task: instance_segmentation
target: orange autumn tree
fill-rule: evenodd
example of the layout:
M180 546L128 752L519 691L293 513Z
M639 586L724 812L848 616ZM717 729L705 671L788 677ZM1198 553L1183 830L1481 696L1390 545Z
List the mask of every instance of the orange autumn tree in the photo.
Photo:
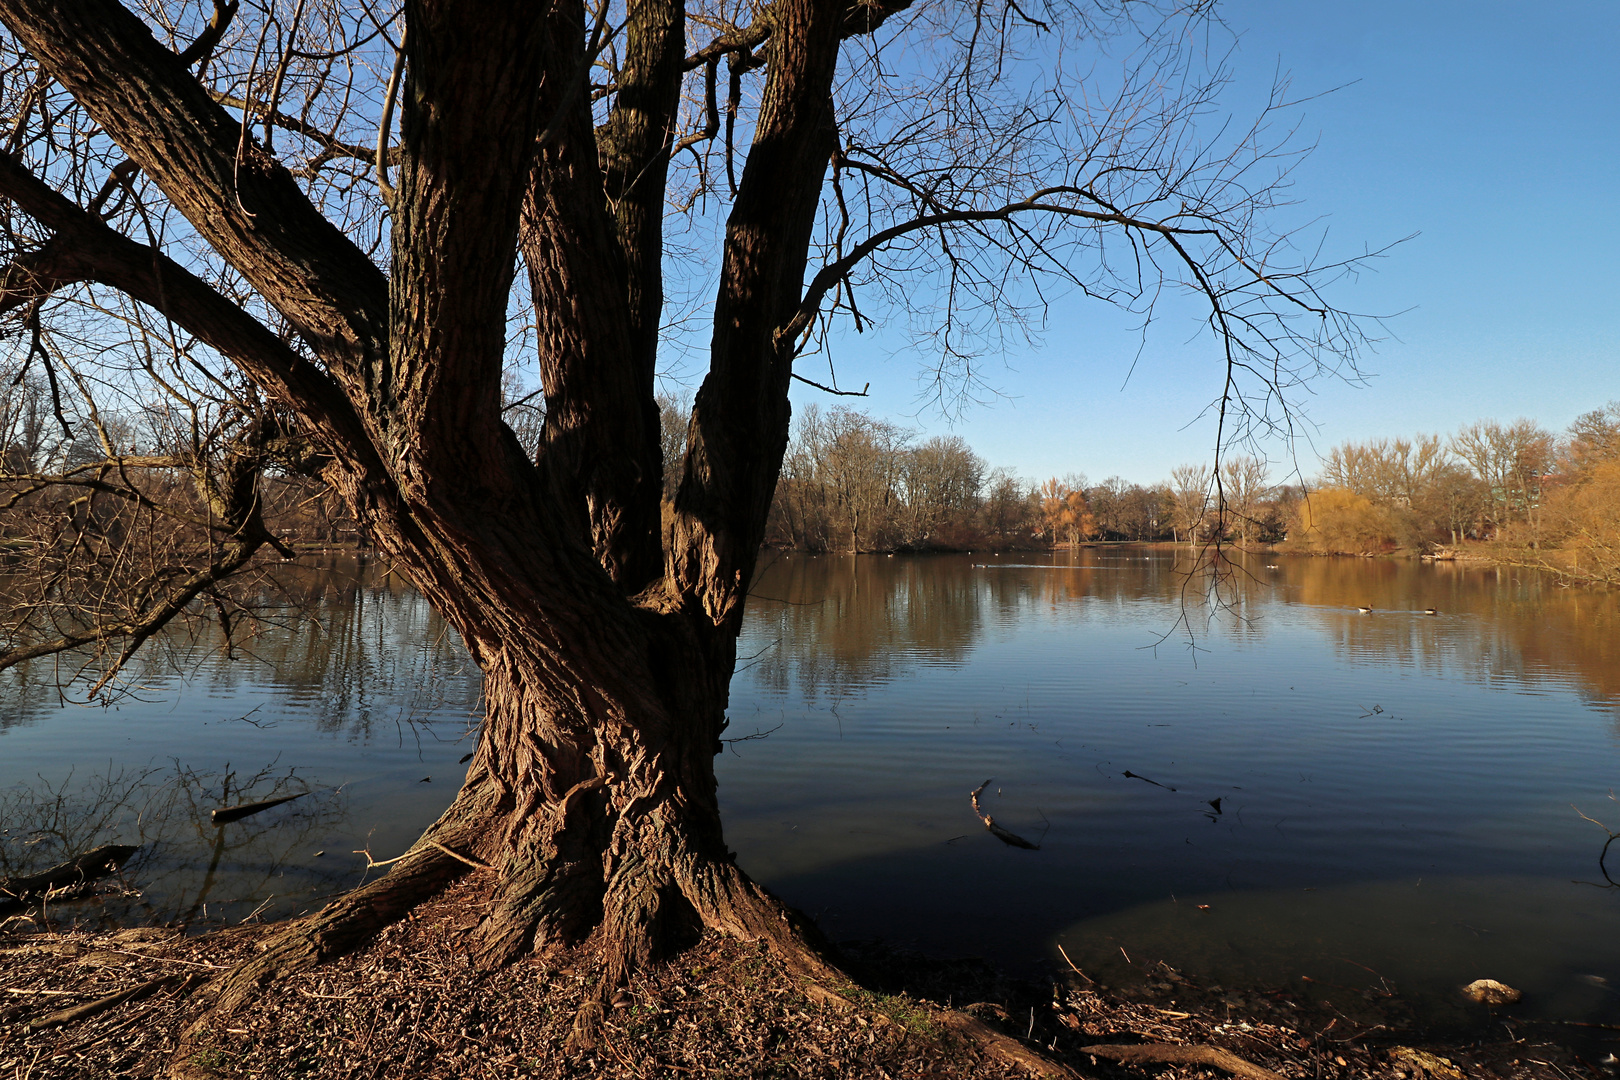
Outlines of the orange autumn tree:
M1054 477L1045 482L1040 489L1042 521L1046 532L1053 538L1054 545L1063 544L1074 546L1096 534L1095 520L1081 487L1072 487Z

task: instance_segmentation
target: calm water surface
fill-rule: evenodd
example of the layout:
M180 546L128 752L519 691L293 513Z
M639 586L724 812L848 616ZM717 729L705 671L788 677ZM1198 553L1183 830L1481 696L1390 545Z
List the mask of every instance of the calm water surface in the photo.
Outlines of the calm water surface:
M1620 890L1599 888L1603 828L1620 826L1620 610L1614 596L1569 590L1527 572L1387 561L1255 557L1234 583L1229 610L1207 613L1170 550L1102 548L1054 556L774 557L756 586L733 690L729 752L718 763L729 838L744 867L841 939L872 937L1017 965L1057 960L1056 945L1090 974L1110 980L1157 960L1230 985L1393 986L1419 1009L1444 1019L1460 983L1487 976L1525 989L1529 1013L1598 1022L1620 1021ZM292 913L360 880L366 847L379 859L398 854L452 797L477 724L477 677L453 637L412 592L385 578L341 567L297 582L295 592L318 601L318 627L268 616L247 651L227 659L214 641L178 642L148 660L131 695L108 709L59 702L54 668L13 673L0 688L0 857L17 870L96 839L149 842L129 878L140 894L74 916L225 918ZM305 799L218 830L205 823L208 807L308 789ZM967 793L985 780L984 809L1039 850L1003 845L974 818Z

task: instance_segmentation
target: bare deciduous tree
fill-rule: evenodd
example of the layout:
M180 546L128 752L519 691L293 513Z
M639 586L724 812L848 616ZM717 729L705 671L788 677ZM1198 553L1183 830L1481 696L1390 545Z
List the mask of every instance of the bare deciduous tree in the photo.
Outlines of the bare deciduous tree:
M1033 521L1031 507L1031 490L1013 471L1004 467L993 468L986 480L986 494L983 507L985 529L991 539L999 543L1026 539Z
M1172 520L1175 528L1191 543L1196 544L1209 516L1212 500L1212 477L1209 469L1202 465L1181 465L1172 470L1171 479L1172 501Z
M482 964L579 946L603 962L602 997L580 1017L583 1042L615 985L704 926L769 943L805 971L822 969L801 920L736 868L721 831L713 770L744 605L789 433L788 385L835 325L906 327L931 349L941 396L973 385L981 351L1033 331L1058 292L1096 297L1150 317L1173 295L1201 304L1216 342L1223 439L1286 421L1288 392L1300 379L1353 364L1358 326L1320 293L1345 267L1317 263L1272 225L1292 158L1268 127L1287 103L1281 86L1252 127L1200 126L1227 74L1204 53L1209 5L1081 3L962 5L889 0L775 0L757 5L409 0L398 16L336 1L198 6L179 0L0 0L0 110L10 127L0 160L7 262L0 297L53 401L77 371L90 402L108 394L169 411L165 469L196 476L200 499L231 496L200 525L208 575L271 542L257 516L264 483L279 470L325 483L369 538L456 628L484 673L486 714L476 754L457 800L386 876L285 929L263 953L214 985L214 1008L230 1010L268 980L351 948L471 867L490 867L493 895L471 949ZM665 460L654 378L665 338L703 361L680 460ZM538 371L545 415L526 446L508 371ZM75 468L120 478L139 457L105 436ZM88 613L96 631L132 644L142 630ZM1074 51L1102 47L1127 62L1079 63ZM167 611L195 610L185 588L168 594Z
M1566 469L1577 470L1620 456L1620 400L1613 400L1602 407L1582 414L1569 426L1566 454L1568 461Z
M1260 504L1270 490L1267 464L1263 459L1248 455L1232 455L1222 461L1216 473L1220 517L1224 526L1238 534L1240 542L1246 543L1259 532L1261 525L1259 518Z
M957 536L970 536L979 508L985 473L985 464L960 436L936 436L907 451L903 460L900 479L904 498L904 542L914 547L945 542Z
M1553 464L1556 442L1552 435L1527 418L1505 425L1490 419L1462 428L1451 440L1450 449L1466 463L1489 492L1490 520L1496 530L1516 520L1527 521L1535 529L1540 498L1541 481Z

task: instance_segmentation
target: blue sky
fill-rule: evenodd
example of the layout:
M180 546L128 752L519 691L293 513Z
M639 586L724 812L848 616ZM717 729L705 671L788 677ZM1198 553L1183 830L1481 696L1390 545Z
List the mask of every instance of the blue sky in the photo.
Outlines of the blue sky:
M1239 82L1225 98L1235 116L1246 119L1279 65L1292 74L1295 97L1352 84L1301 107L1300 137L1319 145L1295 175L1293 220L1320 220L1330 253L1351 254L1420 233L1332 296L1339 306L1367 313L1403 313L1387 322L1389 335L1364 357L1365 388L1322 380L1303 401L1315 447L1323 451L1345 440L1451 430L1476 419L1530 417L1555 430L1620 394L1620 65L1620 3L1296 2L1235 1L1221 8L1240 41L1232 62ZM1115 473L1140 483L1161 479L1177 464L1210 458L1215 427L1197 413L1218 392L1220 375L1213 343L1174 318L1152 331L1133 375L1125 379L1140 344L1126 320L1096 304L1073 298L1059 306L1043 345L989 361L985 376L1004 396L949 421L920 398L918 375L927 358L887 352L880 339L841 351L840 384L872 383L870 399L855 404L927 432L962 434L990 464L1011 466L1031 480L1081 470L1095 482ZM1278 442L1264 447L1279 476L1288 469L1288 448ZM1308 477L1317 465L1312 444L1300 444L1297 461ZM795 403L829 400L799 385Z

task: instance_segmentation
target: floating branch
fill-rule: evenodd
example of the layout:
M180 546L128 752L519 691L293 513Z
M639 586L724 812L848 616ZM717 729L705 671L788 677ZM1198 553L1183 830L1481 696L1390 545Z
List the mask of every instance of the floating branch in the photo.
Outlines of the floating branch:
M302 797L310 792L303 793L212 810L211 819L214 825L221 825L235 821Z
M978 816L988 831L1007 845L1030 850L1039 850L1039 844L1031 842L996 824L992 817L983 811L979 799L980 795L993 779L987 780L969 794L975 816Z
M1175 792L1178 789L1159 783L1139 774L1127 770L1122 773L1122 777L1138 779L1169 791Z
M1581 818L1590 822L1608 833L1608 837L1599 854L1598 863L1600 871L1608 887L1620 888L1620 881L1615 880L1606 864L1610 849L1616 840L1620 840L1620 833L1609 829L1605 824L1587 815L1572 804L1572 808ZM1609 797L1615 800L1615 795L1611 789Z

